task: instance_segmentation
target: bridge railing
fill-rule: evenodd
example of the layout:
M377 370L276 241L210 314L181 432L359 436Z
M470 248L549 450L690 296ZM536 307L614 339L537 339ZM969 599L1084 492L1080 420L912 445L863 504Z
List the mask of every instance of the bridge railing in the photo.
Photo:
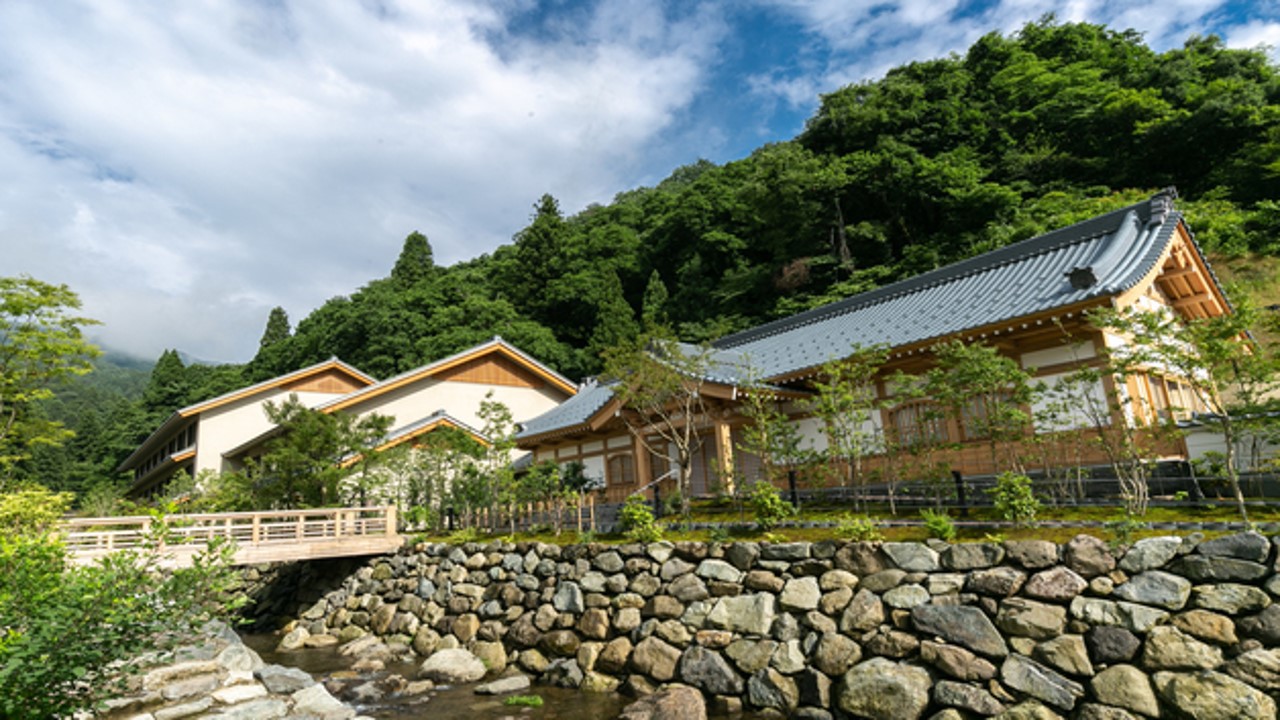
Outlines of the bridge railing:
M282 546L366 538L395 538L397 534L396 507L387 506L276 511L166 515L158 519L148 516L70 519L63 524L63 538L68 551L79 560L90 559L120 550L139 548L157 535L153 530L153 524L159 522L164 524L164 545L169 548L198 549L217 536L234 540L240 551L267 546Z

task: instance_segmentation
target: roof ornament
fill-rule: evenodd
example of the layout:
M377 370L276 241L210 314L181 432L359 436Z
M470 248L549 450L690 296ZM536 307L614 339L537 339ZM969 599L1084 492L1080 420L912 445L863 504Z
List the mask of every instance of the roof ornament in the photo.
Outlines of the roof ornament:
M1178 192L1175 186L1169 186L1156 193L1150 200L1151 212L1151 222L1163 224L1168 214L1173 211L1173 202L1178 196Z
M1085 290L1097 284L1098 280L1097 276L1092 266L1078 266L1073 268L1064 274L1068 279L1072 287L1077 290Z

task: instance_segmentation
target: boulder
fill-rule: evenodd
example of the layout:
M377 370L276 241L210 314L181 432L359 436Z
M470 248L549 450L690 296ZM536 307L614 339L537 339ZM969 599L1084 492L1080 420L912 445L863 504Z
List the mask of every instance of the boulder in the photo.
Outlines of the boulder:
M1033 598L1054 602L1069 602L1085 590L1089 583L1078 574L1064 566L1057 566L1035 574L1028 580L1023 588L1023 594Z
M1192 590L1191 603L1194 607L1234 615L1257 612L1266 609L1272 602L1270 596L1264 591L1256 587L1233 583L1220 583L1222 584L1197 586Z
M883 658L874 658L853 666L840 680L836 701L840 709L855 716L877 720L916 720L921 716L929 703L930 678L928 672L918 667L899 664Z
M1003 684L1048 704L1066 711L1072 710L1077 700L1084 696L1084 688L1080 684L1070 680L1053 670L1024 656L1015 654L1008 657L1001 667L1001 680Z
M1158 672L1151 677L1158 697L1171 707L1176 708L1181 716L1196 720L1274 720L1276 716L1276 706L1272 698L1260 691L1227 675L1212 671L1200 671L1192 673Z
M1063 550L1063 559L1067 567L1086 579L1109 573L1116 568L1116 561L1103 541L1093 536L1082 534L1076 536L1066 544Z
M1026 573L1008 565L984 570L973 571L967 577L965 587L967 591L995 597L1007 597L1015 594L1021 589L1026 580Z
M303 670L275 665L266 665L254 672L254 676L263 684L270 693L277 694L291 694L306 687L316 684L316 680Z
M999 564L1004 559L1005 551L1001 546L993 543L954 543L947 546L940 556L942 566L951 570L964 571L988 568Z
M1106 665L1122 662L1127 662L1135 656L1141 644L1140 640L1131 632L1123 628L1111 626L1097 626L1089 629L1085 634L1085 641L1090 653L1093 662Z
M1043 540L1012 540L1005 542L1004 547L1008 559L1029 570L1034 570L1051 567L1058 562L1059 554L1059 548L1055 543Z
M523 691L531 687L531 679L522 673L505 677L477 686L474 691L476 694L487 695L500 695Z
M1221 645L1233 645L1238 642L1234 622L1228 617L1202 609L1195 609L1174 616L1171 622L1174 627L1199 639Z
M1185 606L1190 596L1191 582L1177 575L1157 570L1151 570L1133 577L1115 588L1114 595L1122 599L1142 604L1155 606L1170 610L1178 610Z
M1178 552L1182 545L1182 538L1175 536L1161 536L1141 539L1135 542L1120 560L1119 567L1127 573L1136 574L1163 567L1177 556Z
M996 625L1009 635L1039 639L1048 639L1062 634L1066 621L1066 609L1058 605L1052 605L1022 598L1008 598L1001 603L996 618Z
M1222 650L1195 639L1172 626L1159 626L1151 630L1146 639L1142 661L1143 666L1147 671L1168 670L1202 670L1214 669L1223 663Z
M681 681L698 688L711 695L741 695L744 688L742 679L733 669L719 652L695 645L687 649L680 657L677 672Z
M1280 691L1280 650L1258 648L1241 654L1226 664L1222 669L1227 674L1254 687L1273 694Z
M816 609L822 596L817 577L801 577L786 581L779 599L780 604L784 610L802 612Z
M1090 677L1094 672L1083 635L1062 635L1038 644L1033 653L1034 658L1056 669L1071 675Z
M1108 668L1097 674L1089 683L1097 702L1118 707L1151 717L1160 717L1160 711L1157 699L1146 674L1132 665L1120 664Z
M1247 582L1259 580L1269 573L1268 567L1260 563L1229 557L1213 557L1201 555L1188 555L1178 559L1169 565L1170 571L1196 582L1226 582L1243 581Z
M931 665L948 676L962 680L986 681L992 679L996 673L996 667L988 661L959 646L943 644L925 640L919 646L921 660Z
M922 605L911 610L911 622L918 631L939 637L990 657L1005 657L1008 653L1008 648L1003 638L987 616L979 608L969 606Z
M799 688L794 680L771 668L766 668L754 673L747 682L747 700L753 707L772 709L789 716L795 712L799 702Z
M666 682L671 680L675 677L677 664L681 656L680 651L660 639L651 636L640 641L635 647L631 655L631 665L635 670L660 682Z
M1244 532L1217 538L1200 543L1196 548L1196 554L1218 558L1234 558L1259 563L1266 563L1270 553L1270 541L1264 536L1256 532Z
M974 685L948 680L941 680L933 685L932 693L933 701L939 705L954 708L958 708L982 716L993 716L1005 711L1005 706L988 691Z
M702 693L690 687L677 685L666 687L656 692L649 694L626 706L618 717L618 720L706 720L707 712Z
M756 635L767 635L775 618L775 596L767 593L757 593L746 595L720 598L707 616L706 623L709 627Z
M882 544L881 550L892 562L899 569L909 572L933 572L941 569L938 553L922 543L908 542L887 542Z
M438 651L426 659L419 668L419 677L441 684L454 684L474 682L484 677L486 669L482 661L466 650L459 648Z

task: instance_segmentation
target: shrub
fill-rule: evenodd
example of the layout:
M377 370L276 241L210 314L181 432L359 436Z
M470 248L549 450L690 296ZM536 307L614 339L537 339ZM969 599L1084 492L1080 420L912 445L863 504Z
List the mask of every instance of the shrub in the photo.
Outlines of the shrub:
M767 532L773 530L785 519L794 515L795 509L781 497L776 488L772 483L765 481L757 481L753 487L750 497L756 523L761 530Z
M58 536L42 528L43 519L65 507L65 498L35 491L0 497L0 506L6 507L8 529L0 534L0 718L28 720L76 716L122 687L121 662L162 646L204 623L208 617L228 614L237 604L228 600L236 577L228 565L232 548L221 542L195 557L191 567L162 571L159 566L162 535L156 528L144 550L116 552L89 566L73 566Z
M708 532L709 540L714 543L727 543L730 539L730 533L728 529L722 526L714 526Z
M836 534L841 538L858 541L879 541L885 539L876 522L867 516L854 517L846 515L837 523Z
M628 497L621 510L619 516L620 526L625 536L634 541L644 543L655 542L662 539L662 528L656 521L648 502L639 493Z
M988 494L992 496L995 508L1002 518L1019 526L1029 526L1034 524L1035 518L1041 507L1040 501L1033 492L1031 479L1025 475L1007 471L998 475L995 487L987 490Z
M928 509L922 509L921 514L924 521L924 525L931 537L948 541L954 540L956 536L956 529L953 521L945 511L935 511Z

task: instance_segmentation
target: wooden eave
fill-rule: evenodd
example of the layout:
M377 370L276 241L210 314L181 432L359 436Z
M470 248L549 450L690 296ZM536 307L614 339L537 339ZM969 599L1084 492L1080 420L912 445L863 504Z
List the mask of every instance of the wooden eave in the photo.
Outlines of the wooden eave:
M501 342L492 342L437 363L427 365L419 369L389 380L365 391L358 391L347 397L319 407L321 411L328 413L345 409L403 387L446 372L457 367L495 353L501 355L555 388L570 396L576 394L578 388L563 379L532 363L520 353L514 352Z
M323 363L238 390L180 410L176 413L183 418L191 417L261 393L294 383L322 373L336 370L343 373L364 386L372 385L376 381L337 359L332 359Z
M1130 307L1154 284L1168 299L1173 309L1186 320L1195 320L1219 316L1230 312L1230 305L1200 253L1196 248L1184 224L1180 221L1170 242L1160 257L1152 271L1130 290L1116 297L1115 304L1118 308Z
M422 427L386 442L372 449L373 454L379 453L400 445L436 430L442 426L448 426L462 431L474 440L484 446L490 446L489 441L476 433L472 430L453 421L448 418L442 417ZM358 462L364 457L364 453L359 453L349 458L345 459L339 463L341 467L348 468Z

